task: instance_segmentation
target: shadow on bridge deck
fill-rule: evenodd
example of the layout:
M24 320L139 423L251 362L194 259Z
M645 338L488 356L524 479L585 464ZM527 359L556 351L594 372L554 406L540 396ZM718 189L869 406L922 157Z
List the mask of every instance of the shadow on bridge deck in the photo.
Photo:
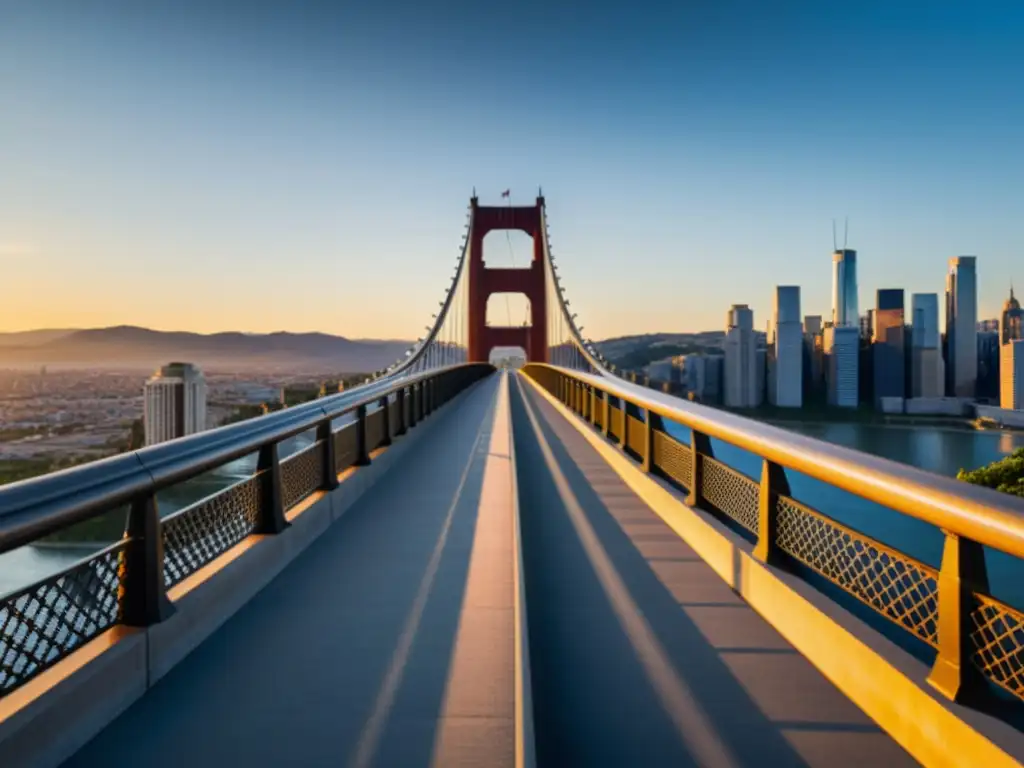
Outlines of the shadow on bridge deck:
M520 378L513 387L512 408L520 493L538 762L545 765L699 765L703 766L756 765L904 765L916 762L838 691L724 583L663 521L641 501L567 420Z
M69 762L68 766L317 766L422 765L451 762L440 753L471 755L485 747L491 765L511 765L513 748L513 621L510 608L500 607L483 620L465 621L467 585L481 558L472 556L485 526L485 587L511 592L511 524L504 542L501 522L479 513L492 429L502 429L496 413L503 405L499 376L491 376L435 417L440 421L404 456L402 468L368 491L351 510L223 626ZM476 687L453 692L453 676L466 681L468 670L489 652L484 680L476 673ZM472 698L473 724L456 715L458 696ZM458 675L459 650L468 643L473 657Z

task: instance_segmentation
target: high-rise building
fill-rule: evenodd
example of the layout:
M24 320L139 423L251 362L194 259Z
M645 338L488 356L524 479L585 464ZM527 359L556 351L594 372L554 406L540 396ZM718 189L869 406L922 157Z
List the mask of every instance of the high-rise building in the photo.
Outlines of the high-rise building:
M877 293L876 308L873 318L872 352L873 356L873 397L876 404L884 397L905 397L905 334L904 293L903 289L879 289Z
M745 304L732 306L727 315L727 327L724 345L725 356L724 367L724 404L729 407L755 407L761 404L760 392L758 388L757 363L757 347L753 324L753 311Z
M977 324L977 329L979 332L990 331L998 331L1000 328L1000 318L996 318L992 319L979 320Z
M772 320L769 330L767 365L769 403L778 407L802 407L803 383L803 334L800 317L800 288L796 286L776 286Z
M858 294L856 268L856 250L836 250L832 255L833 269L833 307L832 322L834 326L850 326L857 327L859 319L858 308Z
M977 374L977 291L976 256L961 256L949 258L946 285L946 321L947 355L946 366L947 394L958 397L971 398L975 397Z
M1000 404L1003 409L1024 410L1024 339L1014 339L1001 346L1000 353Z
M152 445L202 431L206 428L206 384L202 372L192 364L175 362L164 366L145 383L144 394L144 428L146 445Z
M998 402L1000 398L1001 380L1000 374L1001 362L1001 346L999 342L1000 335L996 329L988 331L981 331L977 334L978 356L978 366L977 383L975 395L977 399Z
M1024 312L1021 308L1019 301L1015 298L1012 286L1011 285L1009 296L1004 305L1000 318L998 331L1001 345L1013 340L1024 338Z
M829 405L842 407L858 407L858 387L860 338L858 326L848 326L826 327L824 334L824 353L826 357L826 381Z
M691 393L699 400L706 403L717 403L721 401L722 394L721 389L722 380L723 358L722 354L693 353L674 358L675 364L679 370L680 382L686 392Z
M804 394L806 398L816 399L823 388L823 382L824 374L822 348L822 315L809 315L804 317Z
M943 363L938 324L938 294L912 294L911 341L911 378L910 395L916 398L934 398L943 396L945 387Z

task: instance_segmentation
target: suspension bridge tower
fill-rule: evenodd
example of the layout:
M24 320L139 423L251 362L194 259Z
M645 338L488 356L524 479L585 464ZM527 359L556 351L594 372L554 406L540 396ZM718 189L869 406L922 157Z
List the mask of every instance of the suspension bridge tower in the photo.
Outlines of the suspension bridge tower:
M496 347L523 347L528 362L547 362L546 272L544 238L544 198L538 195L535 206L480 206L475 195L471 199L471 216L468 285L468 359L472 362L486 362L492 349ZM521 230L533 238L533 257L529 268L486 268L483 255L483 240L488 233L497 230ZM496 293L522 293L529 299L531 325L527 327L498 327L486 325L487 298Z

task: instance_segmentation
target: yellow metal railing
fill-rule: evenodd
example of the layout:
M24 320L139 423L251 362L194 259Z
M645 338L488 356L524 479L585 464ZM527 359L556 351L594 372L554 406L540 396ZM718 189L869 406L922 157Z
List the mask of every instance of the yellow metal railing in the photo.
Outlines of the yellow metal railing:
M947 697L957 699L984 688L986 679L1024 700L1024 614L989 595L983 545L1024 559L1024 504L1019 499L679 399L619 379L539 364L528 364L523 371L615 441L647 470L667 477L688 492L687 502L729 518L755 537L754 556L764 562L783 564L787 558L808 568L937 651L928 682ZM791 469L940 528L945 537L941 566L938 570L792 499L784 469ZM710 442L712 436L762 457L761 477L749 477L715 459ZM689 447L663 431L664 418L690 429Z

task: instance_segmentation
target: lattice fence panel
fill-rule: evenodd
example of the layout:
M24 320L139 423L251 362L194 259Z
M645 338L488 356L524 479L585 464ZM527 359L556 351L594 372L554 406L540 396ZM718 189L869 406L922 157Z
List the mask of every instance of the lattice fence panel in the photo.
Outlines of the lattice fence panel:
M610 416L611 424L610 435L616 439L619 439L623 433L623 411L615 406L611 406L610 411Z
M259 487L260 475L257 474L164 519L161 526L164 540L164 568L165 582L168 587L175 585L213 560L244 539L254 531L260 518L261 506Z
M970 617L972 628L969 637L972 648L971 660L990 680L1019 698L1024 698L1024 614L989 596L975 593L975 605Z
M322 441L318 441L282 461L280 466L281 472L283 509L287 510L294 506L324 485L323 462L324 445Z
M779 548L889 619L933 646L937 646L938 584L936 570L908 556L854 530L846 527L785 496L779 496L777 511L776 543Z
M357 447L356 438L356 428L355 424L348 424L343 427L334 433L333 439L335 440L335 459L337 471L339 473L351 466L355 460Z
M654 435L654 443L653 464L661 471L676 482L688 489L692 481L692 453L690 449L663 432L656 431Z
M628 421L627 442L627 447L638 456L642 457L646 449L645 442L645 431L646 427L644 422L632 416L627 416Z
M713 458L701 455L702 467L701 495L712 505L721 512L727 515L752 533L758 534L759 483Z
M124 550L128 542L121 541L63 571L22 590L0 599L0 699L69 655L105 630L118 623L120 619L119 594L122 588Z

